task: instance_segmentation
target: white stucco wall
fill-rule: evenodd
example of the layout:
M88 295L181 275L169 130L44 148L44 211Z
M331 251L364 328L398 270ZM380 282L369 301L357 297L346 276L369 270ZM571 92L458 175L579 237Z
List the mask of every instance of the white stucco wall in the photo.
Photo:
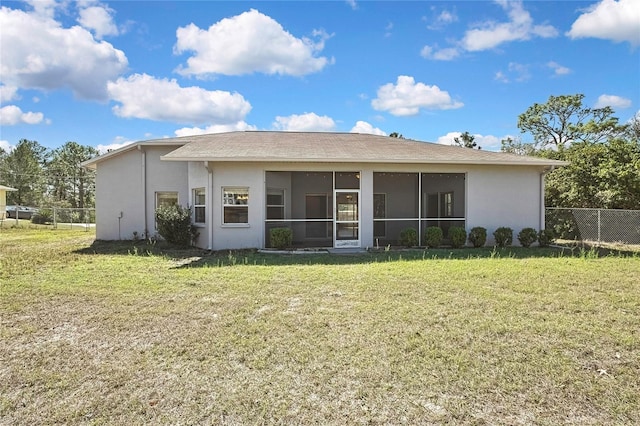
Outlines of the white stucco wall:
M215 250L230 249L255 248L264 247L265 191L264 168L262 164L222 163L209 165L213 173L212 204L212 241L211 248ZM222 191L224 187L249 187L248 214L248 224L232 224L224 225L223 220Z
M151 236L155 234L155 192L160 191L171 191L178 192L179 203L185 205L189 202L187 171L187 163L168 163L159 161L161 156L173 150L177 146L151 147L147 146L124 152L110 159L98 163L96 170L96 238L107 240L132 239L135 231L141 238L147 230Z
M148 146L144 148L146 155L146 179L147 185L146 208L147 225L150 235L156 235L155 218L156 198L155 194L158 192L178 192L178 202L181 206L186 207L190 204L190 194L188 182L188 163L178 162L171 162L161 161L160 157L168 153L178 147L150 147Z
M469 168L467 179L467 230L477 226L486 227L488 236L487 244L491 245L495 242L492 233L499 227L509 227L513 229L514 235L514 244L518 244L517 235L523 227L531 227L539 231L542 212L540 186L540 175L543 170L539 167L520 167L506 166L484 167L474 166Z
M98 163L96 171L96 239L106 240L131 239L134 231L142 235L144 231L143 217L144 213L144 192L142 186L142 156L140 151L134 150L120 154L117 158Z

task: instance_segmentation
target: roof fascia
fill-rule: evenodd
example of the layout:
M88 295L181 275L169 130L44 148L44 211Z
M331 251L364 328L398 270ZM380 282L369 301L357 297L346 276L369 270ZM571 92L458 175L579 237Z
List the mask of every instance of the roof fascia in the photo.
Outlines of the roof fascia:
M348 159L338 158L334 159L328 158L319 159L301 158L280 158L240 157L236 158L222 157L172 157L162 156L161 161L185 161L200 162L204 161L237 163L242 162L264 162L307 163L368 163L391 164L434 164L455 165L459 164L468 165L485 165L508 166L567 166L569 162L557 160L525 161L500 161L496 160L490 161L456 160L440 160L418 161L414 159L402 159L390 161L384 161L377 159Z
M107 160L124 153L134 149L140 149L147 146L174 146L179 147L184 145L184 143L174 142L165 142L155 140L157 141L141 141L132 143L120 148L113 150L101 155L88 160L81 163L80 166L85 168L94 169L97 167L97 163Z

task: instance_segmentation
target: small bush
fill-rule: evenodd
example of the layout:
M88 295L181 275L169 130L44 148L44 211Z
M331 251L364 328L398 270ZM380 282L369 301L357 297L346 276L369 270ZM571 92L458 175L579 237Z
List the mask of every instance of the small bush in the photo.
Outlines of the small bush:
M470 230L468 238L469 240L475 248L483 247L486 243L487 236L487 232L486 228L482 227L475 227Z
M51 210L47 209L41 209L36 213L32 215L31 219L31 223L38 224L45 224L52 223L53 221L53 214Z
M497 247L503 248L512 244L513 240L513 230L508 227L499 227L492 233L495 239L495 243Z
M459 248L465 245L467 238L467 234L465 229L461 227L453 226L448 229L448 238L450 241L453 248Z
M426 246L431 248L435 248L439 247L442 243L443 235L443 230L439 227L432 226L426 228L425 231L424 241Z
M291 247L293 236L291 228L281 227L279 228L274 228L270 229L270 241L271 247L279 249L283 249Z
M191 209L176 205L162 206L156 209L155 215L158 232L168 243L179 246L184 247L190 246L197 235L196 229L191 223Z
M407 247L413 247L418 245L418 238L416 229L412 228L405 228L400 233L400 239L399 241L400 245Z
M521 245L526 248L530 247L537 239L537 231L532 228L529 227L522 229L519 233L517 237Z
M547 247L554 242L555 239L553 231L546 229L542 230L540 230L538 234L538 239L539 247Z

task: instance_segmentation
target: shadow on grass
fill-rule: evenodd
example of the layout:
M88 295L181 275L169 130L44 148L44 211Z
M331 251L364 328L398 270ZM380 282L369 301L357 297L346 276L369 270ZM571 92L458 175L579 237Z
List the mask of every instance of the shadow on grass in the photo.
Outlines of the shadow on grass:
M103 241L97 240L88 247L75 251L80 254L94 254L133 256L161 256L175 261L176 268L193 267L216 267L236 265L316 265L320 264L333 265L340 265L403 261L441 260L446 259L456 260L506 258L522 259L527 258L547 258L574 257L595 258L612 255L617 256L637 256L638 253L572 245L543 248L536 247L528 248L517 247L499 248L486 247L482 248L466 248L454 249L450 248L432 249L392 249L388 251L375 251L343 254L318 252L292 253L278 253L260 252L254 249L214 251L192 248L177 248L164 242L130 241Z

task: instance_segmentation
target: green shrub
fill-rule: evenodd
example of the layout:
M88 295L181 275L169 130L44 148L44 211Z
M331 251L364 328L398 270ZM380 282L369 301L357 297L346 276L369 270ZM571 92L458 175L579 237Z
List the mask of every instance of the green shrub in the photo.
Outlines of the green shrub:
M282 227L270 229L270 243L271 247L279 249L283 249L291 247L293 238L292 230L290 228Z
M400 233L400 239L399 241L400 245L407 247L413 247L418 245L418 238L416 229L412 228L405 228Z
M537 231L532 228L529 227L522 229L519 233L517 237L521 245L526 248L530 247L537 239Z
M31 219L31 223L38 224L45 224L52 223L53 221L53 214L51 210L49 209L41 209L36 213L32 215Z
M431 248L435 248L439 247L442 243L443 236L443 232L440 227L430 226L425 229L425 233L424 240L426 246Z
M466 231L463 227L451 226L448 231L448 238L450 241L453 248L459 248L465 245L467 239L467 235Z
M538 239L539 247L547 247L554 242L555 236L554 238L554 234L552 230L544 229L545 230L540 230L538 234Z
M185 247L190 246L197 235L196 229L191 223L191 209L175 204L174 205L162 206L155 210L155 215L158 232L168 243L178 246Z
M486 243L487 236L487 232L486 228L482 227L475 227L470 230L468 238L469 240L475 248L483 247Z
M498 227L493 233L494 239L495 237L495 242L496 246L503 248L512 244L513 240L513 230L508 227Z

